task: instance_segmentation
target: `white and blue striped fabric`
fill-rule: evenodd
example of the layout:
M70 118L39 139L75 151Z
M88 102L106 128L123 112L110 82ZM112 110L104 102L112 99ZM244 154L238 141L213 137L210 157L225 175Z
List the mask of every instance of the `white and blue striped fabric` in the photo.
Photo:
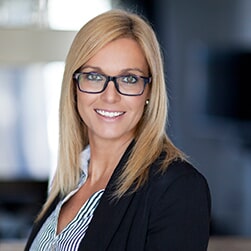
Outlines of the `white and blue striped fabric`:
M30 251L47 251L51 250L56 251L72 251L78 250L79 245L85 234L91 220L93 216L94 211L98 205L101 198L104 192L104 189L100 190L95 193L86 201L72 221L59 233L57 235L57 226L59 214L61 209L62 205L74 195L80 188L84 183L87 178L88 174L88 163L90 156L90 151L88 147L81 155L82 161L82 165L83 175L82 175L78 186L75 190L70 193L61 201L59 203L56 208L52 213L47 219L41 228L33 242L31 246Z

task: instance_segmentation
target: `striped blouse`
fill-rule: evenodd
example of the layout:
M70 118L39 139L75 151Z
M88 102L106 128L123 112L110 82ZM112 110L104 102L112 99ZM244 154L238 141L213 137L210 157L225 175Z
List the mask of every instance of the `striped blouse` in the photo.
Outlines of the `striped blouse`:
M89 147L83 151L81 155L83 173L82 174L77 188L70 193L61 201L60 201L55 209L45 222L34 240L31 246L30 251L46 251L50 250L61 251L78 250L79 245L85 234L91 220L93 216L94 211L98 205L101 198L104 192L104 189L100 190L95 193L86 201L72 221L59 233L57 235L57 227L58 219L61 208L63 204L67 201L77 192L87 179L88 173L88 161L90 156L90 152Z

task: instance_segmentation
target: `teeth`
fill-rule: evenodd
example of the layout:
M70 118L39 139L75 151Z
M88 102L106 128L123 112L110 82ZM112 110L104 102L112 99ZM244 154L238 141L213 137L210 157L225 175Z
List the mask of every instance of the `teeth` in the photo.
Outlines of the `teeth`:
M97 113L103 116L111 118L119 116L123 114L123 112L110 112L102 110L96 110Z

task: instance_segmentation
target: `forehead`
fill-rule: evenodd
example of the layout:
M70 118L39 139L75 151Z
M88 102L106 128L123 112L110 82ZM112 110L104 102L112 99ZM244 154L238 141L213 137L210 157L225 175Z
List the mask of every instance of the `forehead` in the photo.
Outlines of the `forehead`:
M130 38L120 38L110 42L97 52L90 60L86 62L85 66L91 66L100 68L104 71L113 72L117 72L129 68L135 69L137 68L146 73L148 72L148 67L144 52L141 47L134 39Z

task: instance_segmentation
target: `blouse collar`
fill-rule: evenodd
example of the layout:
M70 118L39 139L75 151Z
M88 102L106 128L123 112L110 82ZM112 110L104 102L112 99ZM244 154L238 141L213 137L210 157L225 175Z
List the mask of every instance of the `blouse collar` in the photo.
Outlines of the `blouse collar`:
M88 144L85 149L80 153L80 159L81 163L80 161L81 168L85 177L89 176L88 175L88 169L90 158L90 147Z

